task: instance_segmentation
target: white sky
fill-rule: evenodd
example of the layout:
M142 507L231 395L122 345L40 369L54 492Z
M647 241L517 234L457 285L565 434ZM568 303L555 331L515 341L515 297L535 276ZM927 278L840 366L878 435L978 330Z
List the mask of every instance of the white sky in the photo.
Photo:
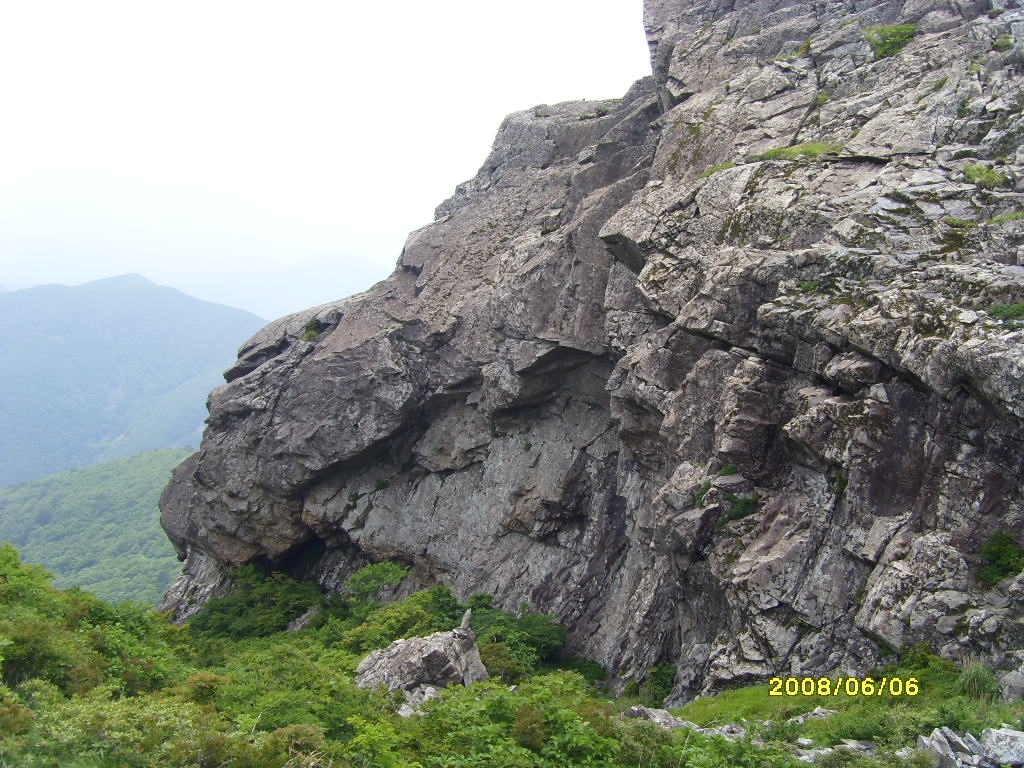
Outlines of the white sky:
M131 271L199 295L238 271L282 279L297 261L314 263L349 272L366 283L389 272L409 231L431 221L433 208L480 167L503 115L541 103L617 97L649 70L640 0L520 0L514 3L460 0L359 3L337 0L65 1L31 0L0 5L0 284L9 289L44 282L76 283ZM255 306L245 306L266 316L284 309ZM304 305L345 295L312 296ZM244 306L219 294L202 296Z

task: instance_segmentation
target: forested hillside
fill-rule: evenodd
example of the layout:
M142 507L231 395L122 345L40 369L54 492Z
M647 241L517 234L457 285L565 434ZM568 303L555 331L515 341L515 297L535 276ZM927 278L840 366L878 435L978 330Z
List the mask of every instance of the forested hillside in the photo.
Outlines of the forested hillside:
M172 468L187 456L186 449L165 449L39 479L0 491L0 542L12 541L27 562L41 564L54 573L56 584L63 587L79 585L110 601L130 600L156 606L180 569L174 550L159 526L157 503Z
M247 312L193 298L171 288L156 285L137 275L127 275L76 286L50 285L0 293L0 433L0 487L70 469L156 449L197 444L202 428L207 393L219 384L238 347L264 322Z

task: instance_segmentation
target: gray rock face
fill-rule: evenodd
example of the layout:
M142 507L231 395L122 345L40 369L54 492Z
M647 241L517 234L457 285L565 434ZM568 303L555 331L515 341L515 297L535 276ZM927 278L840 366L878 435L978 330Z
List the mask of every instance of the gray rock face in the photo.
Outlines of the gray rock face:
M1014 651L1024 648L1024 578L1009 578L989 590L975 580L985 539L1000 530L1024 539L1024 330L992 307L1024 302L1023 12L1013 3L720 1L646 0L654 76L638 82L622 100L537 107L506 118L483 169L438 208L436 222L410 235L393 276L364 294L275 321L244 345L225 385L211 393L209 425L199 452L178 468L162 499L163 523L187 565L165 604L181 620L222 586L226 568L259 558L330 589L367 561L396 557L413 566L408 588L445 581L462 596L486 590L507 610L525 601L567 624L573 650L599 660L621 678L641 679L658 662L676 665L674 699L775 674L858 673L879 662L883 650L926 641L951 657L969 653L1019 667ZM894 55L878 57L865 29L914 24L917 33Z
M361 662L356 671L356 684L361 687L377 687L404 691L405 704L398 713L406 716L414 713L424 701L437 695L438 691L452 684L467 685L488 679L488 673L481 660L472 631L464 626L448 632L438 632L426 637L416 637L395 641L386 648L373 651Z

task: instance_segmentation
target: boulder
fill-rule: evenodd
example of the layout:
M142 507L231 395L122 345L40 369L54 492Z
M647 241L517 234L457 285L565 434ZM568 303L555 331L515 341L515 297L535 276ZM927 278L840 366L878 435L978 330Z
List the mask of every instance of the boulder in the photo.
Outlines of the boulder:
M452 685L467 685L488 679L488 673L481 660L473 631L468 627L469 610L460 626L448 632L438 632L425 637L415 637L393 641L387 648L372 651L359 665L356 671L356 685L362 687L404 691L405 702L398 714L409 715L418 710L423 702L435 696L439 690Z

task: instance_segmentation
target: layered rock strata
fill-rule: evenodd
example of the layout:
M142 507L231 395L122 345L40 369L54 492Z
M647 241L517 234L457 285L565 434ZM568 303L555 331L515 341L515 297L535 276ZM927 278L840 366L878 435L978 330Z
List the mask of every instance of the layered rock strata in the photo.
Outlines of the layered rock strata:
M675 699L776 674L860 671L908 644L926 641L946 655L981 654L1016 674L1024 644L1024 578L1009 578L989 589L976 580L983 543L1000 531L1024 540L1024 332L1012 306L1024 303L1024 13L1012 3L931 0L816 2L646 0L645 15L654 71L620 100L543 106L507 117L482 170L438 208L436 222L410 235L393 276L366 293L278 320L249 340L209 401L210 421L200 451L178 468L162 499L163 523L186 565L166 604L182 620L225 585L230 566L259 559L332 589L364 563L392 557L413 567L409 587L444 581L462 595L489 591L506 610L525 602L567 624L572 649L599 660L621 678L642 679L654 664L675 665Z

